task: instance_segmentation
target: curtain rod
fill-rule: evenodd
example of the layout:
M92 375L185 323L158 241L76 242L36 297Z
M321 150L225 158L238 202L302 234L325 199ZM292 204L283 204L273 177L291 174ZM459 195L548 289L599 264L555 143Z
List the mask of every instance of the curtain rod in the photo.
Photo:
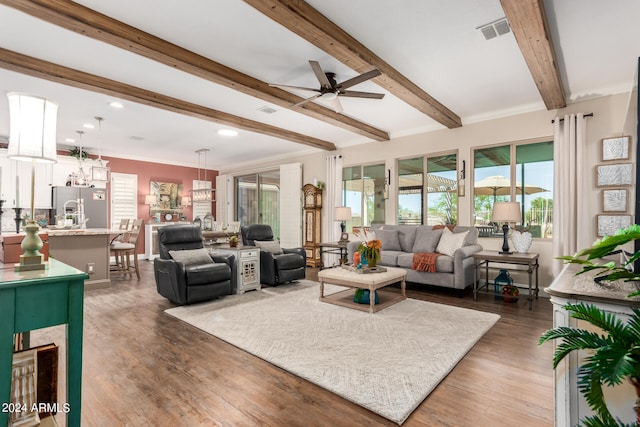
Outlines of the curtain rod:
M594 115L594 113L588 113L583 115L584 118L589 117L593 117ZM564 121L564 118L560 118L559 120L560 122ZM551 123L555 123L555 119L553 119L552 118Z

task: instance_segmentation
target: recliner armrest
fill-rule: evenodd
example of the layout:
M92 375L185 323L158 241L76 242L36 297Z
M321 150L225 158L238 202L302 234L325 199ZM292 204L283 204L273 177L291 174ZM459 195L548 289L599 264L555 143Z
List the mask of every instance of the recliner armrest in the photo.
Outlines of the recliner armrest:
M235 259L235 255L233 254L224 254L220 253L210 252L210 255L214 262L219 263L226 263L233 271L233 267Z
M305 248L284 248L282 249L283 253L294 253L303 256L303 257L305 260L305 265L306 263L306 251L303 249Z

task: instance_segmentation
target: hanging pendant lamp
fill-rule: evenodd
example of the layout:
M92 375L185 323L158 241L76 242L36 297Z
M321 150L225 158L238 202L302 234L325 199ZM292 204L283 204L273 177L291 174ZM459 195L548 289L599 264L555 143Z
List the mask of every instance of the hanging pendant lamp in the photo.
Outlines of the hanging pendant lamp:
M101 117L94 117L98 122L99 134L98 157L98 165L94 165L91 169L91 182L108 182L110 178L110 168L105 165L101 157L102 133L101 128L101 124L104 119Z
M207 180L206 157L206 153L211 150L207 149L201 149L196 151L198 154L198 188L191 190L192 196L192 202L206 202L211 203L213 200L212 194L213 190L212 188L200 188L203 184L200 178L200 163L201 155L204 154L204 179L205 183Z
M85 133L79 129L78 131L80 143L79 147L80 149L78 161L79 163L79 170L71 174L71 187L89 187L90 183L89 176L84 172L83 167L83 156L82 135Z

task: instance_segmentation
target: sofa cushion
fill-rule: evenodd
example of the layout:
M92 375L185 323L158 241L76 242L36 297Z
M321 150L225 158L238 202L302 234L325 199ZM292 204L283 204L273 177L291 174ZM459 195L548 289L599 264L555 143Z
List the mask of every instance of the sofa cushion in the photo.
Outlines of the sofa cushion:
M452 232L457 233L467 231L469 232L466 238L465 238L463 246L467 246L476 244L478 239L479 234L479 230L475 227L456 226Z
M179 250L170 250L169 255L175 260L187 266L201 264L208 264L214 262L206 248L199 248L201 249Z
M437 246L442 233L442 229L434 230L429 227L419 227L417 231L415 241L413 247L412 252L417 253L426 253L435 252Z
M401 245L398 236L398 229L392 229L388 230L384 229L376 230L376 236L381 242L382 247L386 250L395 251L401 251Z
M453 265L454 257L446 255L442 255L437 257L436 262L436 272L445 273L453 273ZM403 253L397 257L397 266L403 268L412 269L413 257L413 253Z
M255 246L256 246L262 249L275 255L278 255L283 253L279 241L261 241L255 240L254 242Z
M402 251L407 252L412 252L416 236L418 227L411 225L397 225L398 232L398 236L400 241Z
M379 264L391 266L396 266L397 262L398 256L404 254L404 252L400 251L393 251L381 250L381 259L379 263Z
M443 228L442 233L436 251L446 255L453 256L456 250L460 248L464 245L464 241L470 231L459 233L453 233L447 228Z

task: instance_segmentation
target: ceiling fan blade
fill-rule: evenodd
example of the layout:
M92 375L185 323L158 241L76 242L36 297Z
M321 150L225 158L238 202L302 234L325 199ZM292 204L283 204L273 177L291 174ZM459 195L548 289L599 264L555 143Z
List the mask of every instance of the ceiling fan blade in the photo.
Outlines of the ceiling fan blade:
M351 97L364 98L377 99L381 99L385 96L384 94L367 92L353 91L342 91L342 90L338 92L340 96Z
M269 84L269 86L284 89L292 89L308 91L316 92L320 92L320 90L312 88L303 87L287 85L273 84Z
M309 98L307 98L290 106L290 108L296 107L302 105L311 101L322 96L322 94L320 93L318 94L313 96Z
M309 63L321 86L323 88L331 89L333 87L332 86L320 65L317 61L309 60Z
M336 87L341 89L345 89L380 75L382 73L377 69L367 72L338 84Z
M338 113L342 113L344 110L342 104L337 96L332 99L322 99L332 106L333 109Z

